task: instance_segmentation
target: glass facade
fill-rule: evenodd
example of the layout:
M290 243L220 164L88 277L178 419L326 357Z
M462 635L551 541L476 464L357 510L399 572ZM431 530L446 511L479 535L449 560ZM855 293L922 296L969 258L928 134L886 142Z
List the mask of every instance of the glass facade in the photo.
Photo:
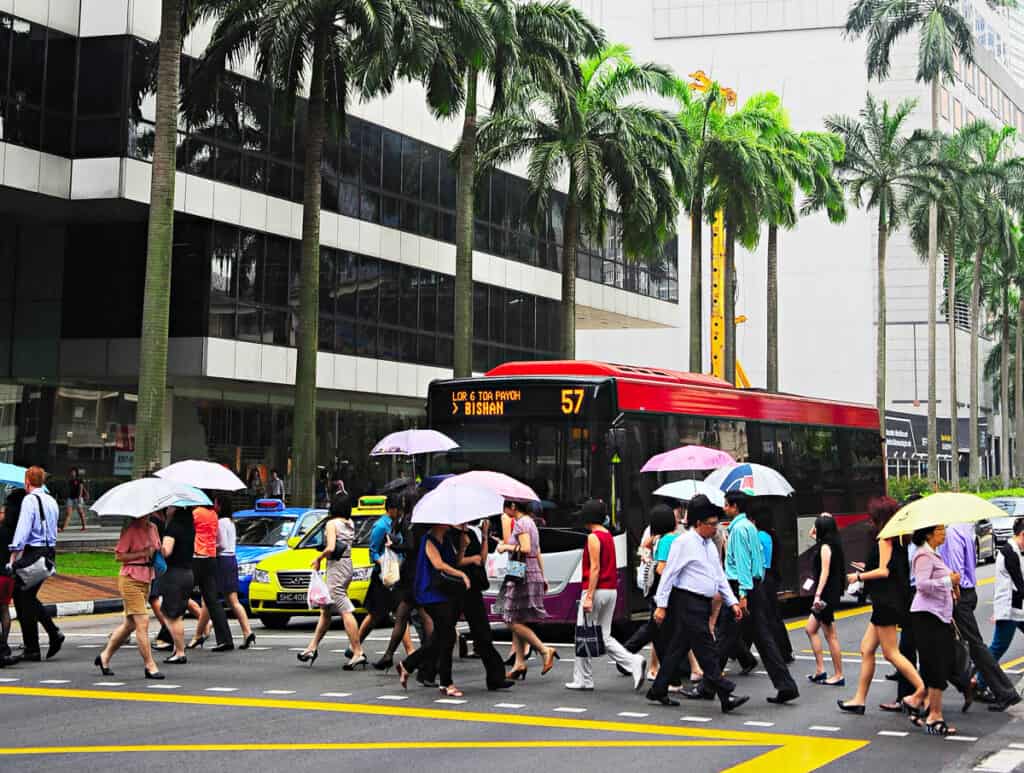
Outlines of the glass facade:
M0 13L0 139L60 155L78 158L126 156L148 162L152 156L155 109L156 44L125 36L80 39ZM323 209L440 241L454 243L456 183L450 152L355 117L348 119L347 132L329 138L323 155ZM193 127L180 123L177 165L180 171L298 202L302 197L306 102L299 100L293 120L285 121L266 84L228 73L216 85L210 111ZM537 227L527 216L528 181L500 170L482 179L477 188L475 246L479 250L549 270L560 271L565 195L556 192L542 223ZM581 239L577 274L581 278L671 302L678 302L677 246L674 238L659 255L638 264L623 257L617 218L612 213L608 237L603 244ZM187 89L196 64L192 58L182 57L182 87Z

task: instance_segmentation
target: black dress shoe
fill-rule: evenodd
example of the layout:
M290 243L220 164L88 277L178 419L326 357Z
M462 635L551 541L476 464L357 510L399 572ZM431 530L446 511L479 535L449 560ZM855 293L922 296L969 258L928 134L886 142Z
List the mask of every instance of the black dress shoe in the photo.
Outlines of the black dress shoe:
M650 690L646 694L645 698L649 701L658 703L664 706L673 707L681 706L679 702L665 695L660 696L655 694Z
M727 695L721 699L721 708L723 713L728 713L749 701L749 696L743 696Z
M17 665L22 659L22 656L9 655L5 655L2 657L0 657L0 668Z
M766 698L767 702L774 704L781 705L786 703L799 697L799 692L795 690L786 690L782 691L779 691L776 696L770 696Z
M679 691L679 695L689 700L712 700L716 697L714 693L707 693L698 686L697 686L690 688L682 689Z
M994 712L1001 712L1012 706L1019 704L1022 699L1018 693L1006 700L993 702L988 706L988 710Z
M516 682L506 679L500 682L487 685L487 689L491 691L496 691L496 690L512 688Z
M40 662L42 659L40 652L36 651L37 652L23 652L21 659L27 662Z
M213 652L224 652L233 650L236 648L232 642L228 642L217 645L210 650Z
M46 659L50 659L57 655L66 639L65 635L58 631L57 636L55 637L51 637L49 647L46 655Z
M740 675L747 675L756 669L759 664L756 658L752 662L747 665L741 667Z
M898 681L899 677L898 672L891 672L884 677L885 680L890 681Z
M984 689L976 691L975 696L975 700L982 703L993 704L1000 702L989 687Z

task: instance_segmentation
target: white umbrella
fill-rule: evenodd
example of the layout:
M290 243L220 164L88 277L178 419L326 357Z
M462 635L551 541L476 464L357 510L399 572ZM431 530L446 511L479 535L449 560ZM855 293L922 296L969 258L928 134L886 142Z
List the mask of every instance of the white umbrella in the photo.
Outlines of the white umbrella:
M684 501L688 501L699 495L704 495L716 506L723 507L725 502L723 491L702 481L686 480L680 480L663 485L654 491L653 495L666 497Z
M744 462L715 470L703 481L708 485L719 489L724 492L742 492L752 496L787 496L793 493L794 489L782 475L773 469L759 464Z
M139 518L169 506L188 506L211 505L209 498L195 487L172 481L159 478L145 478L120 484L109 490L94 503L91 509L101 516L111 516Z
M170 465L156 472L155 475L163 479L191 485L201 489L221 491L235 491L247 488L246 484L230 470L222 465L207 461L197 460L185 460Z
M452 477L421 498L414 509L411 521L415 524L436 524L459 525L500 513L506 498L493 489L470 482L460 482Z
M427 453L442 452L458 448L458 444L450 438L442 433L435 430L429 430L411 429L392 433L381 439L370 452L370 456L397 455L413 455Z

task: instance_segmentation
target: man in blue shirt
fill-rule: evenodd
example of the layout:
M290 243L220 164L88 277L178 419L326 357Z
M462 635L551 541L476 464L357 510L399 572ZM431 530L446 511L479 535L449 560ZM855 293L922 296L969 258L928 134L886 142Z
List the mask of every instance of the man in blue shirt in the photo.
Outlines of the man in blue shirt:
M745 515L750 500L743 492L727 492L726 496L725 515L731 520L726 548L725 573L737 597L744 616L743 622L739 623L728 615L720 615L718 637L720 645L720 661L723 667L729 654L735 650L745 629L755 643L778 695L766 698L771 703L782 704L799 697L799 691L787 668L772 633L764 585L765 555L755 524Z

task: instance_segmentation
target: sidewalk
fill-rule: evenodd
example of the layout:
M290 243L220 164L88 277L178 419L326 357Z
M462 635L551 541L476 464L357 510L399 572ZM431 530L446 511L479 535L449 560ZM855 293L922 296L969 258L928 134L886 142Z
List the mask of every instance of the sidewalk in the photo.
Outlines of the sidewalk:
M57 574L45 581L39 593L39 598L52 616L64 616L118 612L123 611L123 602L119 595L116 577L90 577L72 576ZM17 617L12 603L11 608L12 617Z

